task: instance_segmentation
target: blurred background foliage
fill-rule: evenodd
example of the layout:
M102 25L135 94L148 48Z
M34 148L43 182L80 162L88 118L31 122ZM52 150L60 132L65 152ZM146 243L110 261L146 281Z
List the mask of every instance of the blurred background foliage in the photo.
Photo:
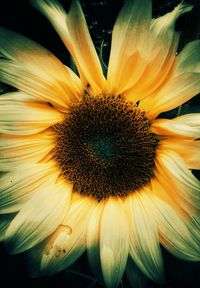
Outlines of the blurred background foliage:
M29 277L26 259L24 254L13 256L8 255L2 244L0 250L0 286L4 288L16 286L19 287L39 288L54 287L60 288L65 287L92 288L105 287L102 283L98 282L94 275L92 275L87 262L87 257L85 254L73 265L69 269L49 278L43 278L33 279ZM43 45L56 55L65 65L70 65L70 56L60 39L47 20L36 10L31 6L28 0L1 0L0 7L0 25L24 35ZM103 0L99 1L95 0L80 0L98 54L102 46L102 53L105 64L107 63L109 54L112 28L119 11L125 0ZM200 287L200 267L199 263L186 262L178 259L169 254L166 250L162 248L163 252L167 283L163 287L149 280L146 287L151 288L162 287L169 288L193 288ZM193 4L194 8L192 12L184 15L177 21L176 29L182 32L179 50L181 50L187 42L200 38L200 0L187 0L187 2ZM153 17L158 17L172 10L181 0L153 0ZM200 103L199 96L195 98L183 105L181 113L200 112ZM10 88L0 83L0 93L10 91ZM70 1L66 0L60 0L65 9L69 10ZM129 288L130 286L124 276L120 286ZM167 116L172 117L178 112L174 110Z

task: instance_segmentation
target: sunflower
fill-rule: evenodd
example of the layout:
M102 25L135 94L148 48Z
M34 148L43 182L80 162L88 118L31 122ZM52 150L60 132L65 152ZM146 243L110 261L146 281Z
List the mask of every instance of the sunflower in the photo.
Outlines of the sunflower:
M57 58L44 48L30 40L13 32L0 28L0 82L16 87L16 91L3 94L0 98L0 130L1 134L0 153L1 186L0 190L1 236L10 252L14 254L26 251L32 259L35 274L46 275L56 273L69 267L86 251L92 271L104 279L106 287L118 287L125 271L132 286L137 287L143 274L155 281L162 282L164 278L161 245L177 257L185 260L196 261L200 260L199 239L199 224L198 219L200 183L190 169L200 169L200 114L196 113L179 116L172 119L164 119L161 113L178 107L200 92L200 41L196 40L186 45L181 52L177 54L180 34L175 29L175 22L179 16L193 8L189 5L180 4L171 12L156 19L152 19L151 0L128 0L123 7L114 26L107 75L103 74L101 64L91 39L79 1L74 0L67 15L60 3L53 1L35 0L34 4L50 21L71 54L77 67L78 75L69 68L64 66Z

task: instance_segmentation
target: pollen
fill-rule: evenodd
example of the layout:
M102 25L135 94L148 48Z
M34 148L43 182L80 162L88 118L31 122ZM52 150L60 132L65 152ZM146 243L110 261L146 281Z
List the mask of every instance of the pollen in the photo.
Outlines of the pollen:
M158 140L155 135L150 132L150 124L143 111L138 107L120 96L105 95L91 96L86 93L85 100L73 107L66 116L63 122L54 126L56 133L56 145L54 151L54 157L60 168L62 175L69 181L73 182L74 190L83 195L87 195L91 196L99 201L110 196L123 197L144 187L150 180L153 176L155 155L158 144Z

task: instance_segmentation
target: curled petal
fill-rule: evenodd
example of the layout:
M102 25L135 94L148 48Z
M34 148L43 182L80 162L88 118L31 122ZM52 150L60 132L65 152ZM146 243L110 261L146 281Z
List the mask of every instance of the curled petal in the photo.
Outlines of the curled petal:
M42 255L40 269L43 274L53 274L65 269L76 261L82 254L86 248L86 232L89 219L92 212L95 206L95 202L91 199L78 197L73 197L71 202L69 211L59 225L46 242Z
M10 251L14 254L22 252L31 248L43 240L51 234L58 226L62 221L67 212L71 196L72 188L71 184L68 185L61 180L56 183L54 177L51 177L51 181L44 187L42 186L38 188L37 192L26 204L20 211L11 223L9 227L6 232L5 239L6 244Z
M157 101L165 100L161 93L158 92L168 85L168 81L172 78L174 78L173 74L174 68L176 64L175 58L180 36L178 32L175 31L175 24L178 17L183 14L191 10L193 6L184 4L179 4L174 10L170 12L165 15L152 20L148 34L148 37L144 37L150 41L144 40L143 42L143 46L146 46L146 53L145 53L147 61L146 66L142 74L138 78L137 83L133 82L133 86L127 91L125 91L125 96L132 101L141 101L140 106L145 110L154 107L154 105L157 105ZM135 61L134 65L138 67L139 63ZM162 106L159 106L158 108L162 109ZM169 101L171 104L173 103Z
M79 72L81 78L86 85L89 83L96 94L101 93L105 88L105 80L100 63L89 33L83 12L79 3L77 0L73 1L70 10L67 15L62 6L56 1L50 0L46 1L42 0L36 0L32 1L36 8L38 8L49 20L53 26L60 36L62 40L71 54L75 62Z

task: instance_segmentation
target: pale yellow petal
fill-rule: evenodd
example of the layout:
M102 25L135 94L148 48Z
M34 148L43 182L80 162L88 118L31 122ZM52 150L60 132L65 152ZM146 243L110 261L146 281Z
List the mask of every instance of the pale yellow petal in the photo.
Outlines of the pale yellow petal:
M37 191L41 186L44 187L48 185L49 181L56 181L59 175L58 169L51 164L35 164L31 163L33 164L22 165L19 167L13 167L12 171L1 176L0 180L1 184L0 191L0 213L10 213L18 211L23 208L25 204ZM50 175L51 179L48 179Z
M182 157L185 161L190 169L200 169L200 142L199 140L181 139L175 138L177 139L166 138L168 139L163 139L160 144L160 148L161 147L164 149L169 149L174 151Z
M200 52L199 54L200 48L200 40L196 40L187 44L179 54L178 54L176 62L176 73L179 74L186 72L193 72L200 73Z
M148 206L149 202L146 196L145 190L128 197L126 201L127 207L127 219L129 224L130 246L130 254L133 260L146 276L156 281L161 281L163 278L163 262L159 244L158 234L156 225L155 221L152 217Z
M143 93L146 95L151 93L157 89L159 90L161 87L167 85L168 77L169 79L175 64L175 58L178 47L180 34L176 31L175 27L176 21L181 15L192 10L192 5L180 3L179 5L175 7L172 11L162 16L152 20L151 27L152 46L151 55L148 57L154 61L150 61L151 65L147 75L146 79L141 79L141 85L144 80L146 88Z
M178 191L180 191L182 187L181 187L176 183L172 182L171 178L170 177L167 183L167 174L166 176L163 172L163 175L161 175L162 171L156 168L154 169L155 177L151 179L151 192L154 196L155 195L168 204L174 209L175 209L178 214L185 219L188 219L191 211L193 210L187 202L183 200L182 193ZM175 189L176 193L173 192Z
M101 265L100 256L100 235L101 219L104 206L104 203L98 203L95 208L90 218L90 220L88 224L87 233L87 237L86 241L87 247L87 254L90 267L94 274L98 276L98 278L102 277Z
M23 92L11 92L4 95L0 97L0 133L19 135L29 135L37 133L42 131L53 125L63 121L65 115L51 107L46 104L39 103L32 101L20 101L21 94L23 98Z
M97 94L104 90L106 82L102 72L102 69L94 46L92 42L82 9L78 1L72 1L71 7L67 15L62 6L57 1L49 0L47 1L39 0L32 1L36 7L47 17L55 29L58 33L64 43L71 54L75 62L79 72L81 78L85 84L89 83L93 90L93 92Z
M5 238L5 242L9 250L14 254L22 252L29 249L35 245L39 243L47 237L60 225L62 221L65 216L68 209L71 197L72 185L61 179L56 183L52 176L52 180L46 185L39 188L38 189L35 194L26 204L20 211L11 223L9 227L6 232Z
M175 119L177 123L185 123L186 125L190 125L192 127L198 127L200 130L200 113L193 113L191 114L187 114L180 116L176 118Z
M183 159L176 153L172 151L165 151L164 149L163 153L158 156L160 163L162 163L169 172L177 178L177 180L181 182L185 187L189 188L193 191L192 192L189 196L192 201L193 199L194 204L200 204L200 203L198 203L200 199L199 191L200 187L200 183L196 177L192 174L191 170L189 170Z
M31 135L22 136L1 134L0 137L0 171L8 171L16 168L16 165L20 166L26 163L36 163L42 160L48 153L52 153L52 149L54 148L55 144L55 136L53 132L47 132Z
M47 238L38 244L26 251L26 262L29 275L33 278L39 277L43 276L40 274L42 274L40 270L40 266L43 252L46 244L49 238L49 237Z
M8 227L10 223L16 215L16 213L8 213L10 214L0 215L0 242L4 240L4 236Z
M194 217L191 217L189 222L187 226L188 228L188 229L193 236L197 243L198 244L200 245L200 215L198 215Z
M100 239L100 255L102 270L103 275L106 286L110 288L118 287L124 272L127 260L128 254L128 235L127 224L125 214L125 208L122 203L120 199L109 198L105 204L104 210L102 216L101 222Z
M189 230L190 225L194 225L191 223L187 223L177 214L175 210L163 201L157 197L152 195L149 192L148 198L149 196L149 208L158 226L159 234L160 241L162 245L174 255L184 260L195 261L199 261L200 259L199 239ZM198 235L199 238L199 232Z
M2 28L0 30L0 52L3 57L0 61L0 75L1 81L17 88L33 96L38 101L50 102L54 106L62 111L66 111L71 104L75 102L81 97L82 91L81 83L79 79L72 78L73 72L66 69L62 63L53 55L49 51L32 41L18 34Z
M157 119L152 121L150 130L151 129L152 133L154 133L158 135L166 136L171 137L169 136L177 137L181 137L187 139L187 138L191 139L195 139L200 138L200 113L195 113L191 114L188 114L174 118L175 119Z
M167 150L166 149L158 152L157 158L155 162L156 167L155 172L157 178L163 186L169 193L173 193L173 196L184 210L190 215L196 215L197 211L200 207L200 196L199 191L200 187L200 183L196 177L192 173L188 168L186 164L182 158L177 154L173 151Z

